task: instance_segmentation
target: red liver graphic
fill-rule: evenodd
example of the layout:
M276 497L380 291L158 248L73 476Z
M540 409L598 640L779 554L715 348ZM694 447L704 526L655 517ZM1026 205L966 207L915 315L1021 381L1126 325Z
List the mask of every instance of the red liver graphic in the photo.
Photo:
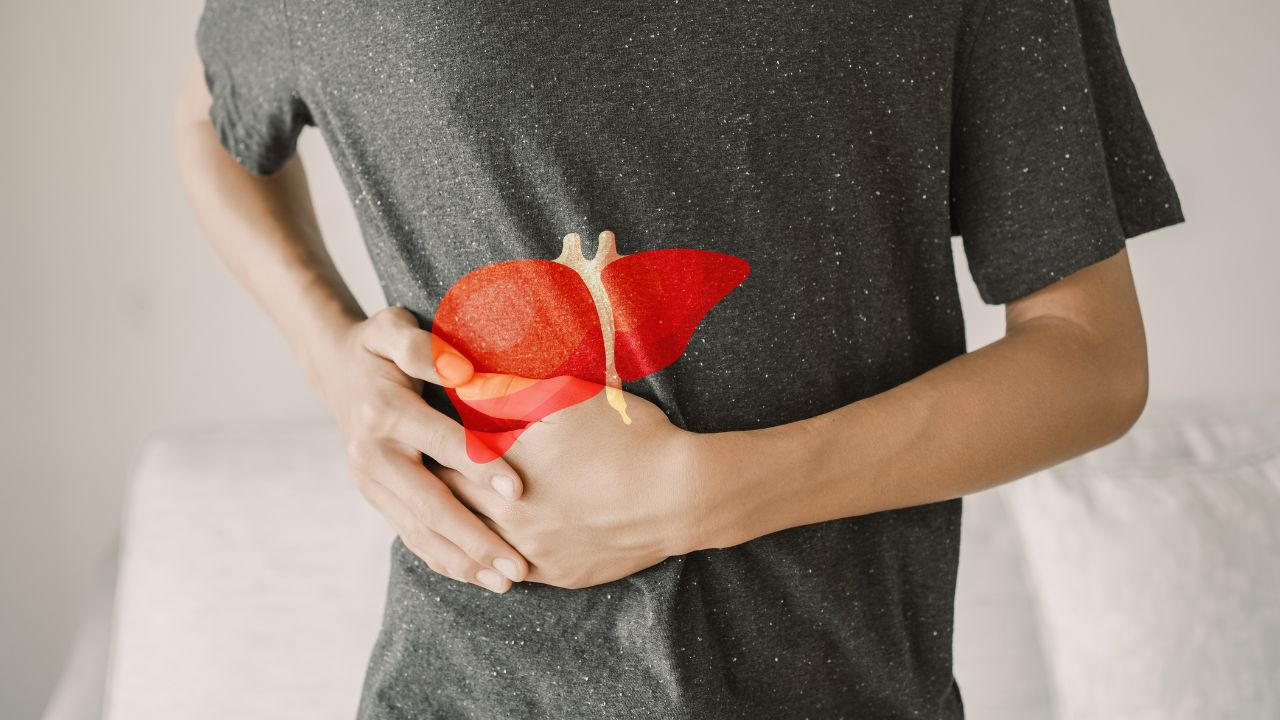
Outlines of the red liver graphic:
M605 387L610 402L628 423L620 382L640 379L678 360L704 315L749 275L749 263L733 256L712 251L685 249L654 250L619 257L612 231L600 232L598 249L591 261L582 256L580 238L575 232L565 236L563 253L554 260L519 260L483 267L465 275L444 295L433 319L432 333L470 358L477 373L491 373L529 379L508 384L496 377L497 386L471 388L465 401L453 387L445 390L464 423L469 457L485 463L503 454L525 428L549 414L592 397Z

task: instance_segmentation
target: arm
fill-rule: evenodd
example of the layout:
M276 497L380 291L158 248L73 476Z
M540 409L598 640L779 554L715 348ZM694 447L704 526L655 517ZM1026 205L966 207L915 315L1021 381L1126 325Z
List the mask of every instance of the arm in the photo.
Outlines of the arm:
M300 158L296 156L273 176L258 176L238 164L220 144L209 116L210 96L202 78L203 70L198 60L188 77L173 111L180 173L189 199L206 237L227 266L266 311L294 351L313 385L318 380L314 341L323 339L332 342L350 327L366 317L339 274L325 248L311 202L307 179Z
M1145 334L1126 252L1122 251L1008 305L1006 337L988 346L955 358L899 386L815 418L758 430L695 435L672 427L660 409L632 395L626 400L636 422L624 429L601 396L554 414L533 425L505 456L537 490L516 503L474 491L459 473L437 467L440 477L535 565L529 579L569 588L584 587L622 577L674 555L701 549L732 546L787 528L946 500L1001 484L1106 444L1124 434L1144 410L1147 391Z
M488 493L496 493L500 476L509 478L512 498L522 490L518 475L502 461L478 467L467 459L460 426L426 404L420 394L423 382L456 385L470 380L472 365L419 327L415 317L404 308L389 308L367 319L327 254L313 209L304 169L297 155L273 176L257 176L238 163L221 145L209 115L211 99L198 61L191 71L173 110L181 177L200 224L218 254L279 327L311 381L334 414L346 440L353 475L361 491L390 521L406 544L437 572L503 592L528 572L526 560L464 507L421 462L423 452L456 471Z
M532 563L528 579L567 588L585 587L624 577L673 555L740 544L783 529L950 499L1005 482L1107 443L1126 432L1144 408L1147 389L1145 338L1126 253L1121 252L1008 305L1006 336L996 343L953 359L897 387L814 418L759 430L698 434L676 429L659 407L628 393L626 400L633 424L622 425L602 394L534 422L504 457L526 477L530 491L516 503L476 492L458 473L437 467L438 476Z
M997 342L955 358L899 386L812 419L766 429L695 436L689 440L699 446L693 455L705 470L694 514L696 524L685 549L727 547L786 528L951 499L1010 481L1111 442L1124 434L1139 418L1147 398L1147 367L1144 329L1126 251L1111 256L1006 306L1007 334Z

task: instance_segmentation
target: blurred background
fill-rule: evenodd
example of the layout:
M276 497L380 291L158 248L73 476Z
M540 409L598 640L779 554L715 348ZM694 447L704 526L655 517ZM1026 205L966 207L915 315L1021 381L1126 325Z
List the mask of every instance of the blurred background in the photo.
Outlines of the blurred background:
M193 60L198 0L159 3L5 3L0 11L0 75L4 92L0 136L7 140L0 168L0 285L3 336L0 351L0 718L40 718L70 657L81 619L116 549L132 474L140 470L148 440L228 427L324 426L327 414L269 321L226 271L201 236L181 190L174 159L171 114L178 87ZM1280 235L1273 214L1280 191L1280 138L1274 128L1280 105L1275 79L1280 71L1280 5L1270 0L1114 0L1113 9L1127 61L1184 205L1188 223L1129 241L1148 330L1154 405L1237 402L1270 405L1280 394L1280 282ZM368 312L384 305L346 196L319 134L310 128L300 142L326 236L338 264ZM960 258L960 272L972 348L997 338L1004 328L1001 309L982 306Z

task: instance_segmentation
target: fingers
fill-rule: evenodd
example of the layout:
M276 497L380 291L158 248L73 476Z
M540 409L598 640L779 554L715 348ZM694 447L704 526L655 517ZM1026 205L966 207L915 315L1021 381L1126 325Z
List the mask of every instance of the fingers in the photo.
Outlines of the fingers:
M367 350L396 364L404 374L435 384L450 387L467 383L471 378L474 368L469 360L445 341L420 327L414 314L402 306L390 306L372 315L361 338Z
M365 477L377 479L361 484L368 497L389 491L401 508L395 511L401 524L397 529L409 534L400 536L408 546L411 540L422 553L439 552L441 556L422 557L438 563L447 571L441 573L469 582L484 581L479 571L489 569L513 581L521 581L528 573L528 563L522 556L453 495L451 491L417 459L395 449L386 448L365 464ZM448 542L448 546L433 538L428 531Z
M515 375L494 373L474 373L468 382L458 387L457 392L459 398L470 403L479 401L503 398L509 398L523 390L539 384L538 380ZM543 385L550 381L542 381Z
M511 588L511 580L494 570L477 563L456 545L440 534L423 526L418 519L398 497L381 485L373 482L364 494L370 503L385 516L407 548L424 561L432 571L459 581L478 585L498 593L504 593Z
M519 497L523 487L518 474L501 458L480 465L471 460L466 450L467 440L462 426L422 401L420 381L455 387L471 380L475 368L461 353L419 326L415 315L403 307L388 307L364 322L355 338L368 354L363 360L377 359L373 383L356 386L349 402L340 403L343 428L354 479L364 496L388 518L402 539L435 572L502 593L526 577L530 569L525 558L457 498L449 488L421 464L424 454L464 476L486 510L499 520L508 517L506 503Z
M406 401L392 414L388 415L388 435L393 439L423 454L441 464L459 471L471 481L510 500L518 499L523 491L523 484L518 473L501 457L482 463L473 462L466 449L466 441L463 427L447 416L423 402L410 390L406 390Z
M470 510L487 527L492 531L501 535L502 529L500 524L488 516L486 512L489 508L488 498L475 490L473 484L469 482L455 470L428 461L428 470L440 480L463 506Z
M559 376L538 380L511 375L481 372L473 374L470 380L456 389L458 398L476 410L491 417L534 422L562 409L584 401L597 394L603 389L603 385L571 376Z

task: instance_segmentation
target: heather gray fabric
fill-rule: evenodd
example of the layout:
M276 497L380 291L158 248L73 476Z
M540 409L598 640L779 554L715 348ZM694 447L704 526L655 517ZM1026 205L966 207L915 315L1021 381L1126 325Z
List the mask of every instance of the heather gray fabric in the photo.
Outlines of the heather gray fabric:
M751 264L749 278L706 316L680 361L625 388L660 405L678 426L701 432L771 426L807 418L891 388L966 350L949 239L963 234L972 273L988 303L1005 303L1121 250L1128 237L1182 221L1181 208L1126 69L1105 0L870 0L854 3L805 3L377 1L208 0L196 37L215 102L210 114L225 147L255 173L272 173L291 155L303 125L320 128L348 188L388 300L409 307L427 327L444 290L472 269L503 260L556 257L564 233L580 231L591 249L600 229L616 231L620 253L680 247L730 252ZM738 718L960 718L964 712L951 670L952 611L961 503L953 501L786 530L736 547L675 557L625 579L579 591L523 582L503 596L438 576L397 542L383 630L371 657L360 718ZM456 417L446 398L428 387L427 401Z

